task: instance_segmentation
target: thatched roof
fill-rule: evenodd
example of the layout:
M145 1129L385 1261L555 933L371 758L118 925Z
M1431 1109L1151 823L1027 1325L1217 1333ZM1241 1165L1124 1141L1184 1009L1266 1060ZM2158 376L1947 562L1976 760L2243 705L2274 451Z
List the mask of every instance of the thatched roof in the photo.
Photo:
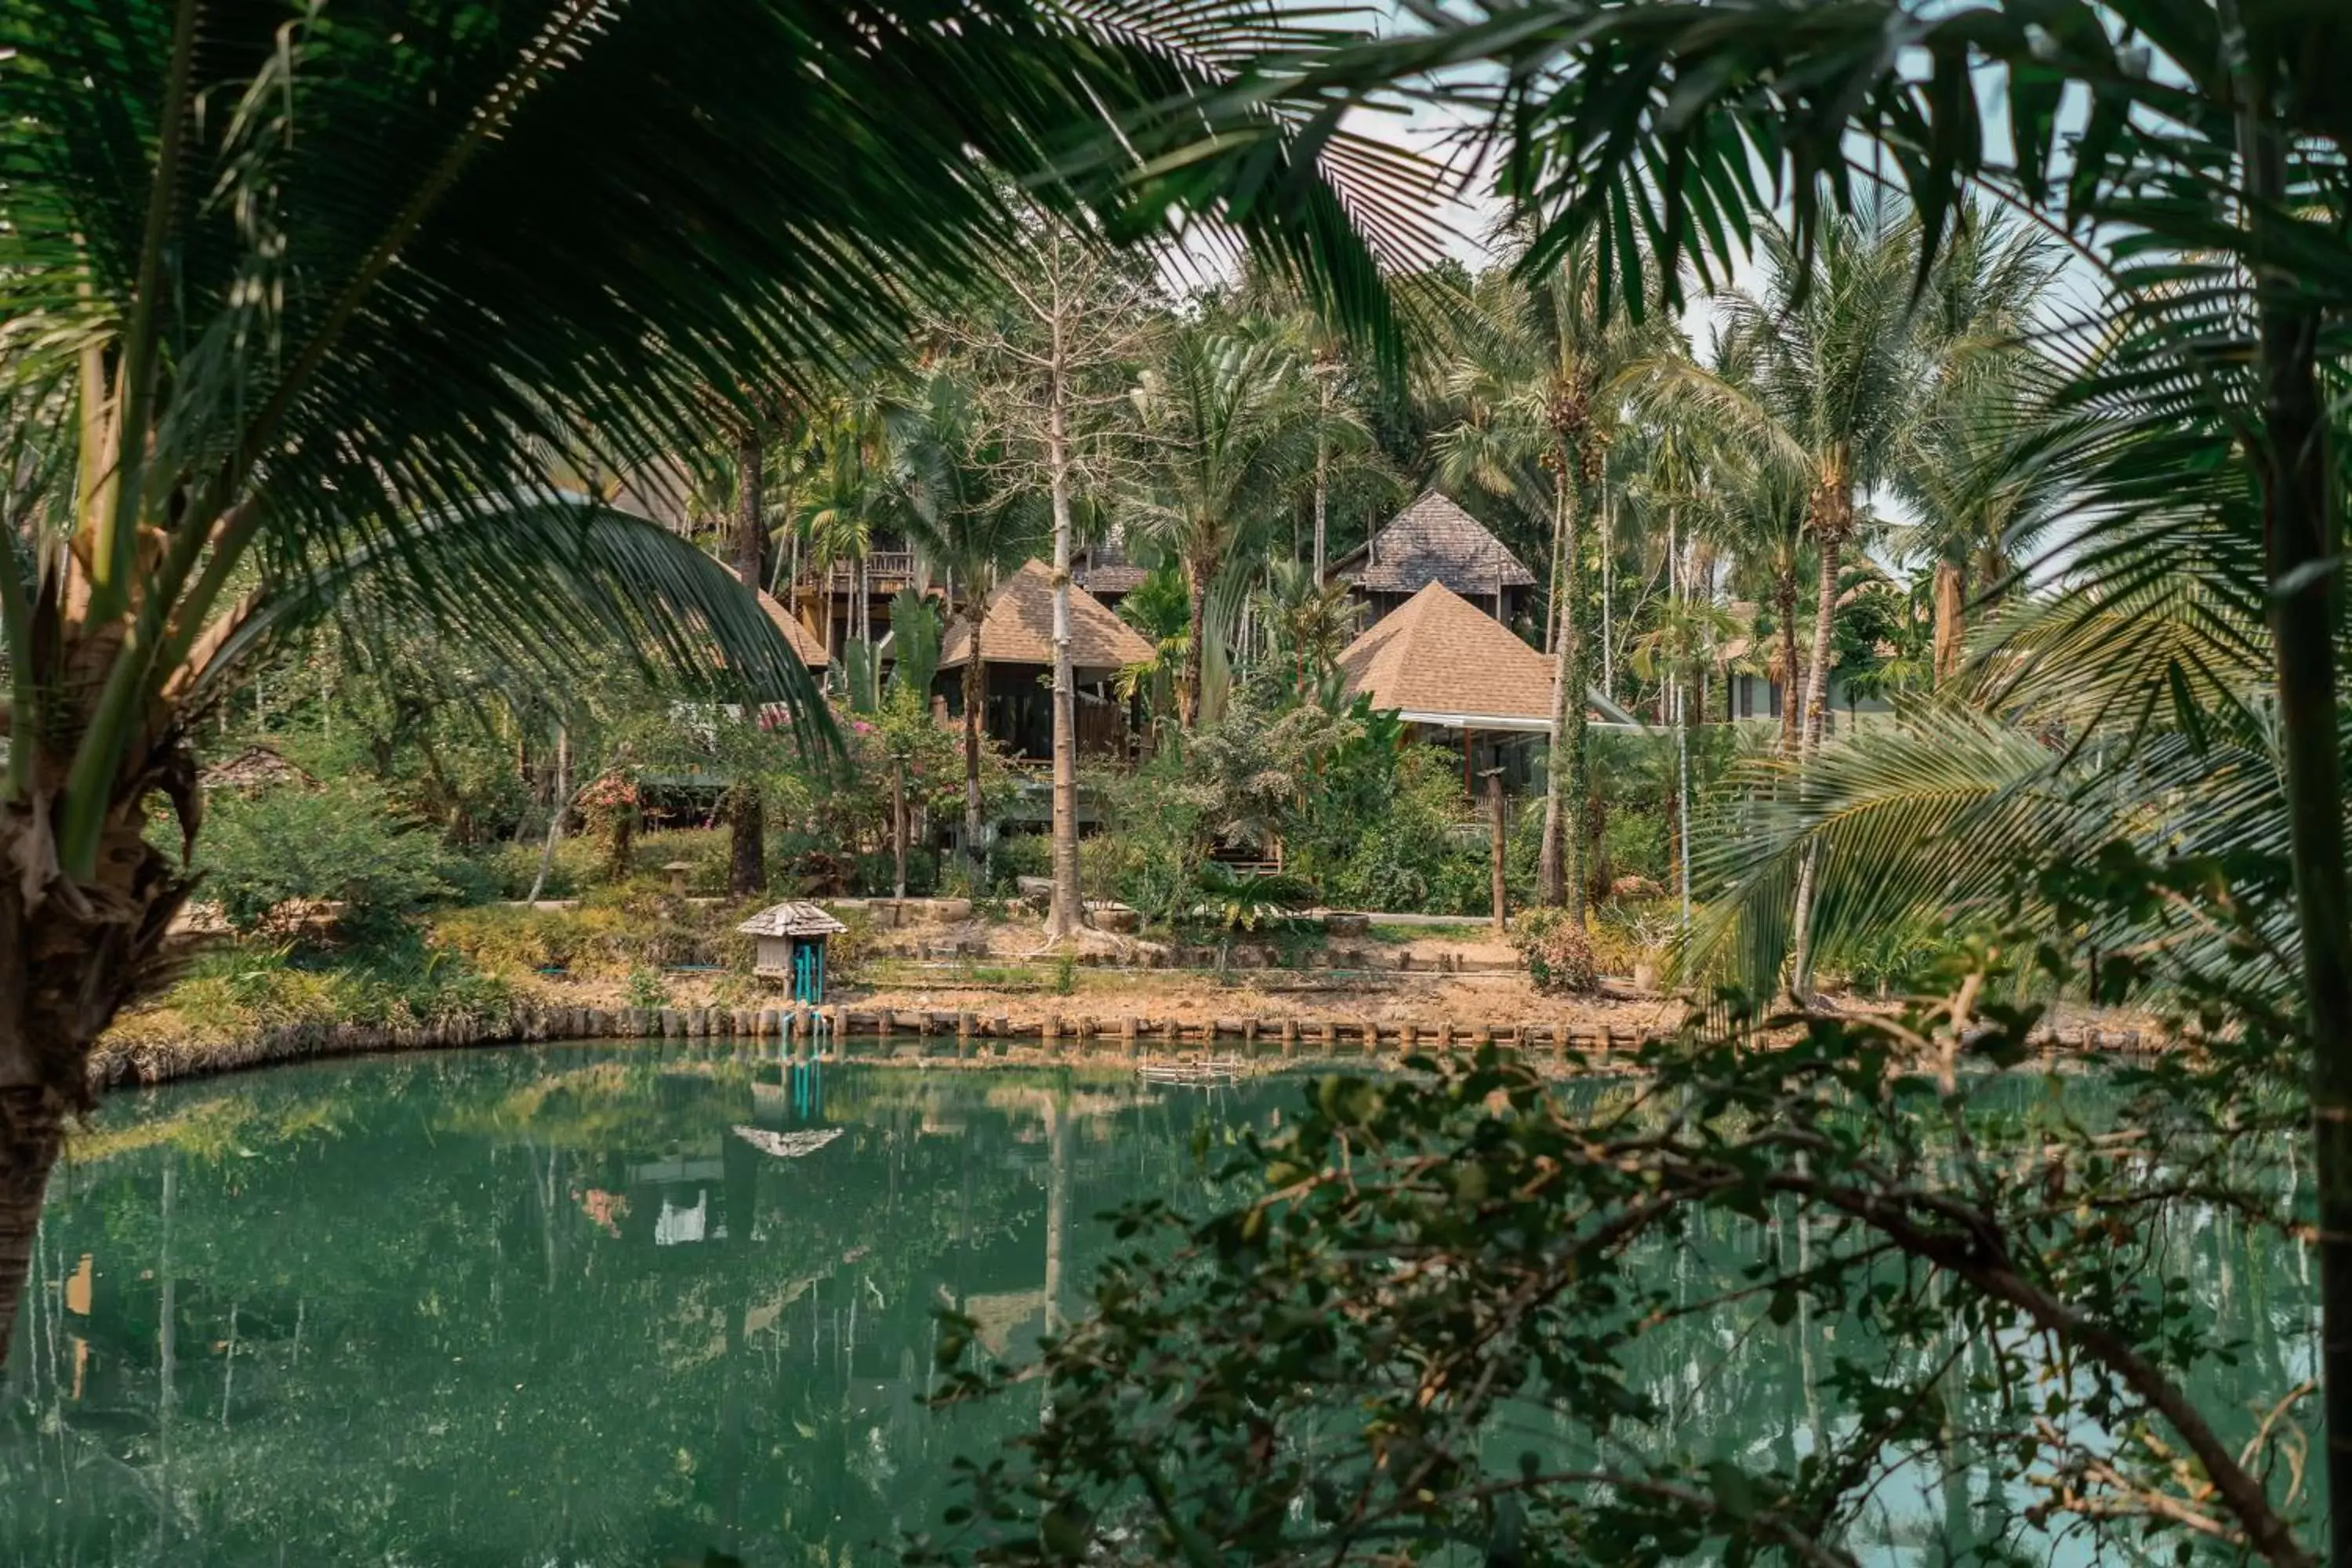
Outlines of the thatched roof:
M813 669L822 669L830 662L822 644L803 626L784 605L763 591L757 595L761 607L777 626L804 667Z
M1001 582L990 600L982 629L982 655L987 664L1052 665L1053 591L1051 567L1043 561L1032 560ZM1075 583L1070 596L1073 665L1079 669L1108 672L1150 659L1153 650L1141 636ZM960 668L968 659L971 638L969 624L959 616L944 634L939 668Z
M1336 574L1360 590L1412 594L1433 581L1464 596L1492 595L1500 588L1530 586L1536 576L1481 523L1449 498L1433 489L1423 493L1365 545L1335 563Z
M318 780L269 746L256 743L231 757L201 769L198 784L204 789L255 790L289 784L314 788Z
M827 935L846 931L845 925L813 902L787 901L763 910L737 927L739 933L758 937L810 936Z

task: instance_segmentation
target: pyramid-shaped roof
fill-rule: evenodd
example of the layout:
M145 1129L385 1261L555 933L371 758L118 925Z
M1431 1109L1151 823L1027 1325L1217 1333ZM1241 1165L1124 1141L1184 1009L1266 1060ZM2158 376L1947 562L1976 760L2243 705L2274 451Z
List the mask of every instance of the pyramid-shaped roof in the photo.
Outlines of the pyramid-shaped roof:
M1426 490L1361 548L1337 563L1337 574L1358 587L1369 591L1411 594L1435 581L1460 595L1492 595L1500 588L1533 585L1536 577L1492 532L1452 500L1434 489Z
M1051 566L1034 559L1001 581L990 600L982 628L982 653L984 662L1049 666L1053 661L1053 589ZM1111 671L1150 659L1151 646L1137 632L1074 582L1069 592L1073 666L1082 669ZM940 669L960 668L970 658L970 625L959 616L943 635Z
M1441 723L1452 728L1501 730L1548 729L1552 713L1552 663L1503 626L1440 583L1433 582L1350 644L1338 660L1350 693L1368 693L1377 709L1400 710L1409 721Z

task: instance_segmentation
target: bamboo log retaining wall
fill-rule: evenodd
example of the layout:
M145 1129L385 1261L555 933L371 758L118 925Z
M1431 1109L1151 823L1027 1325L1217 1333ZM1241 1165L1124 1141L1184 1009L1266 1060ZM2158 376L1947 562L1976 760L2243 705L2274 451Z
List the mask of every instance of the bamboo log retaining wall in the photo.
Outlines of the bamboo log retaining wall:
M1301 949L1289 953L1275 944L1243 944L1222 949L1204 946L1139 946L1129 955L1086 952L1073 956L1079 967L1116 970L1189 970L1228 973L1285 973L1323 970L1353 973L1389 973L1434 975L1518 973L1526 966L1517 959L1481 959L1448 949L1417 957L1408 950L1386 952L1360 947L1331 946ZM1009 969L1027 968L1042 975L1049 965L992 954L984 942L880 943L875 950L879 957L934 963L999 963Z
M1562 1058L1631 1052L1672 1032L1570 1020L1520 1022L1234 1016L1202 1020L1054 1014L1024 1018L971 1010L831 1008L570 1008L525 1011L503 1021L466 1021L394 1028L353 1025L289 1026L228 1042L102 1045L89 1064L92 1089L154 1083L302 1059L578 1039L726 1040L804 1055L814 1043L821 1059L1136 1059L1193 1047L1277 1065L1294 1061L1399 1058L1415 1050L1450 1051L1492 1044ZM2036 1037L2047 1047L2138 1054L2162 1044L2152 1031L2086 1026L2041 1031Z

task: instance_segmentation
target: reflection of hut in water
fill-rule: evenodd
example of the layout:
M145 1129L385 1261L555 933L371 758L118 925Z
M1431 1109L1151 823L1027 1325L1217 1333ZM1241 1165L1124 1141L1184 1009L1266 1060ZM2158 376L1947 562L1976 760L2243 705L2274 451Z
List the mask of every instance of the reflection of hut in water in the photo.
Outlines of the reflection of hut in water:
M830 935L844 932L847 928L814 903L790 900L766 909L737 927L739 932L757 939L754 973L787 982L793 1001L812 1005L823 1003L825 942Z

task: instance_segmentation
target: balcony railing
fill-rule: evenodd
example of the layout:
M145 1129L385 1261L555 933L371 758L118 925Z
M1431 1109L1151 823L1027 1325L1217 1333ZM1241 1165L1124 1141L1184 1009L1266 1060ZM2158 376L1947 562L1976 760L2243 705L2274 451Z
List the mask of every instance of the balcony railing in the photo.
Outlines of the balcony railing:
M875 552L865 558L864 575L867 590L873 593L893 592L913 581L916 574L915 555L910 552ZM822 577L813 569L803 572L803 581L805 585L821 586L826 591L849 592L856 584L858 571L848 563L834 563Z

